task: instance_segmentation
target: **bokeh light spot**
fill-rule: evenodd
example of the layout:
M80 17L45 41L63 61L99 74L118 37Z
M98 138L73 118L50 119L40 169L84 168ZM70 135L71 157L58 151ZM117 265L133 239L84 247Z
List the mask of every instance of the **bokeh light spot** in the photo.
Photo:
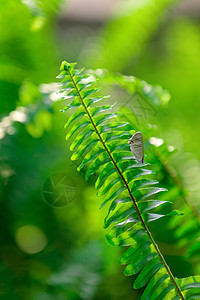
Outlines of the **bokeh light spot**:
M149 140L151 144L157 147L159 147L164 143L163 139L157 138L155 137L151 137Z
M43 250L47 244L47 239L45 234L38 227L31 225L26 225L17 229L15 236L16 242L19 248L23 251L30 254L34 254L39 252Z

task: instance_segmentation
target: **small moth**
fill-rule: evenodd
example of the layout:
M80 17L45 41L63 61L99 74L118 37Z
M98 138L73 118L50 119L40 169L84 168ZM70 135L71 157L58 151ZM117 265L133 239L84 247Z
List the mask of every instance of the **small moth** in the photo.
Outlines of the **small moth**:
M143 137L141 132L136 132L129 140L130 148L132 153L136 160L138 164L143 163L144 163L144 159L143 144Z

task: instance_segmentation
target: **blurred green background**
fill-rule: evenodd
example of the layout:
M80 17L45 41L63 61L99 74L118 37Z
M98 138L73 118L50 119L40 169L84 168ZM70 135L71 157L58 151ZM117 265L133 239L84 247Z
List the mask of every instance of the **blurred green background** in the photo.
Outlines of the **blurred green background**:
M171 93L172 97L167 109L157 108L150 121L158 126L159 135L178 150L171 163L179 170L188 189L196 193L195 203L198 207L200 184L197 179L193 185L190 172L199 178L200 170L200 84L199 80L200 60L200 1L142 0L106 0L102 1L84 0L0 0L0 193L0 221L1 225L0 246L1 257L0 268L0 299L18 300L107 299L140 299L140 293L132 290L132 280L123 276L123 267L117 264L121 249L111 247L106 244L104 236L103 221L106 212L99 209L100 200L97 196L92 182L85 183L84 179L76 170L76 163L70 161L69 143L65 141L65 133L64 124L67 119L67 115L58 111L61 107L49 93L55 89L56 76L59 72L59 66L62 60L77 61L79 66L91 69L107 68L108 70L136 76L154 85L161 85ZM182 262L181 254L177 253L168 256L167 260L177 276L183 272L185 276L190 267ZM127 94L112 88L111 98L118 101L118 105L127 101ZM183 174L181 167L188 162L190 167L190 160L195 168ZM141 115L138 122L147 122L147 115ZM166 243L163 247L167 249L167 236Z

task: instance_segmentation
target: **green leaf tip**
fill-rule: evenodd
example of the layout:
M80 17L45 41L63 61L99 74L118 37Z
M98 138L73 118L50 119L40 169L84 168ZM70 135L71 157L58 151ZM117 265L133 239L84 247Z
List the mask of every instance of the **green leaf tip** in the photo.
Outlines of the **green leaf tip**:
M63 71L68 71L72 69L76 66L77 63L69 63L66 61L62 61L60 68L61 73Z
M60 69L60 71L67 71L72 68L71 67L71 66L67 61L63 61L61 64Z

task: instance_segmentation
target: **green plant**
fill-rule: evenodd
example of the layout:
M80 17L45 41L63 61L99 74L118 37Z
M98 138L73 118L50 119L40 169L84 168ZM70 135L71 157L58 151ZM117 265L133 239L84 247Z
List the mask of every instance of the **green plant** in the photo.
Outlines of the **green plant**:
M180 218L171 218L170 222L165 226L164 231L171 229L171 240L175 240L176 244L186 261L190 263L194 272L199 272L199 261L198 257L200 244L199 239L200 217L197 204L195 201L199 194L197 189L196 194L191 192L199 175L198 161L193 159L188 163L188 159L185 154L183 155L177 155L175 158L176 164L170 163L169 160L176 151L176 149L172 146L168 146L166 142L163 139L157 138L158 133L153 126L146 122L140 122L140 129L133 121L134 119L137 123L137 115L134 114L134 109L129 109L123 106L122 111L126 116L128 121L135 130L142 130L146 143L146 149L147 153L150 153L152 167L157 170L157 175L160 179L160 184L168 189L168 193L163 193L163 199L171 202L182 211L184 215ZM117 86L129 93L132 96L129 105L135 105L134 100L136 96L155 106L165 108L170 99L170 95L168 91L164 90L159 86L152 86L145 82L133 76L126 76L122 74L110 72L107 70L91 70L93 76L102 82L110 85L108 86ZM196 171L192 174L189 172L191 177L189 185L183 181L181 174L183 174L177 168L177 162L183 169L187 169L187 165ZM190 184L192 180L193 185Z
M67 128L71 127L65 138L70 139L75 133L77 134L71 145L71 150L75 151L71 157L72 161L81 158L81 162L78 168L79 172L85 170L85 178L87 179L92 175L98 175L95 186L98 190L98 196L104 196L104 200L101 207L107 204L110 204L107 215L105 219L105 228L112 226L111 230L105 235L109 244L117 246L129 246L128 250L120 257L119 262L122 264L127 264L125 271L125 275L138 275L134 283L134 288L138 289L146 286L141 299L197 299L200 295L199 285L200 276L191 277L180 279L174 277L149 229L149 223L165 217L179 214L178 211L169 211L162 214L156 212L156 208L165 206L170 202L151 199L154 195L167 190L160 187L155 187L159 182L148 178L153 172L146 168L150 163L137 164L134 159L130 154L129 146L127 140L135 130L131 125L123 121L123 116L115 112L108 113L113 110L113 105L104 105L96 106L93 104L102 101L106 98L92 95L100 90L94 87L94 79L87 75L82 75L83 70L78 70L74 69L76 64L70 64L64 61L61 66L61 72L58 77L62 79L61 100L71 102L63 108L63 112L75 107L75 112L70 116L65 126Z
M147 153L151 153L151 164L153 168L157 170L157 175L160 179L160 184L168 189L168 193L163 193L163 200L167 200L173 202L175 206L182 211L184 215L180 218L171 218L170 222L164 227L165 231L170 228L171 230L170 236L174 239L179 250L183 254L184 252L184 257L192 266L194 273L199 271L199 259L198 257L200 244L199 239L200 217L198 209L198 202L194 203L196 197L198 200L199 190L193 192L193 187L199 176L199 172L198 161L194 159L188 163L187 155L176 155L175 159L176 163L175 166L172 161L170 163L169 160L177 150L172 146L168 146L165 140L156 137L159 135L153 126L146 122L140 122L140 129L133 121L134 119L137 123L137 117L134 113L134 109L130 110L124 106L122 110L126 116L128 121L135 130L142 130L146 143L146 149ZM134 101L135 97L139 97L159 108L160 107L165 108L170 99L170 95L168 91L164 90L159 86L152 86L145 82L133 76L126 76L122 74L110 72L107 70L91 70L93 76L102 82L110 85L108 86L117 86L129 93L132 96L129 104L135 105ZM192 175L189 171L190 177L190 183L184 182L181 175L185 173L178 171L177 164L183 169L187 169L188 165L196 171ZM191 180L194 184L191 185Z

